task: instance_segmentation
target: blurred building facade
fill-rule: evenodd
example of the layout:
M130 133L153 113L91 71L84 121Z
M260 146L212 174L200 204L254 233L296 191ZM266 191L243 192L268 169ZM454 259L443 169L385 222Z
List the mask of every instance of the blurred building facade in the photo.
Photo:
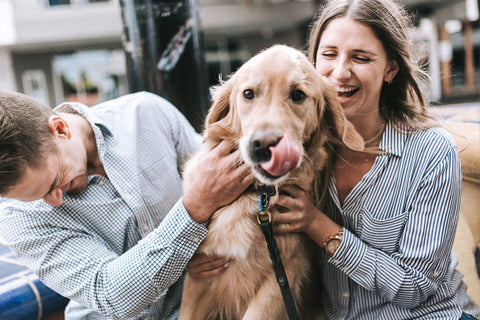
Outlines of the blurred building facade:
M431 1L417 0L402 0L413 12L417 13L417 27L414 31L419 57L424 61L432 80L432 86L430 96L431 100L448 102L463 101L480 101L480 39L479 0L435 0Z
M0 0L0 84L0 90L20 91L38 99L49 105L54 106L64 101L80 101L89 105L129 92L124 50L123 27L118 0ZM287 44L300 49L305 49L309 24L322 1L308 0L197 0L198 12L205 51L204 57L208 68L209 86L218 83L219 74L228 75L256 52L275 43ZM432 101L472 99L478 99L480 91L480 29L478 8L479 0L403 0L407 6L418 13L417 28L413 30L417 45L416 50L432 77L432 87L430 95Z

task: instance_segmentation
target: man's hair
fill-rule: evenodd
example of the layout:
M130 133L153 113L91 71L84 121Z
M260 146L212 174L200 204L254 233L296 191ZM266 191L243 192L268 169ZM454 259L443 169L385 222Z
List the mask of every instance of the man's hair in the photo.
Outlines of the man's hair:
M20 181L27 167L38 169L44 164L48 154L57 151L56 145L49 130L48 119L50 116L55 114L51 108L25 95L12 92L0 92L0 195L4 195L14 186Z

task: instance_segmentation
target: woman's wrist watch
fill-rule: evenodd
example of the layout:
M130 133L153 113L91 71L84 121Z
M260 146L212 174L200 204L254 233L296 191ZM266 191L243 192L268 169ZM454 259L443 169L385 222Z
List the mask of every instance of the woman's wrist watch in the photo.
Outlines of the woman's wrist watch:
M340 245L343 240L344 230L343 226L341 226L339 231L334 235L327 238L324 243L324 250L329 257L333 256L335 252Z

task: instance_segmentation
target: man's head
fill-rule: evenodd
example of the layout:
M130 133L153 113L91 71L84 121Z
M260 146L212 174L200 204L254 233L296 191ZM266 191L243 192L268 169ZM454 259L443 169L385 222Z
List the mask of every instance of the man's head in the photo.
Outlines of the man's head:
M64 108L65 113L56 114L48 107L32 99L20 94L0 92L0 196L27 202L42 199L51 205L58 206L62 204L63 193L77 194L85 189L88 183L88 158L94 159L94 164L98 159L93 132L87 120L81 116L73 113Z
M45 163L47 156L57 152L57 148L49 128L48 121L49 117L55 114L51 108L25 95L11 92L0 92L0 195L4 195L14 186L19 182L27 168L36 169L40 169Z

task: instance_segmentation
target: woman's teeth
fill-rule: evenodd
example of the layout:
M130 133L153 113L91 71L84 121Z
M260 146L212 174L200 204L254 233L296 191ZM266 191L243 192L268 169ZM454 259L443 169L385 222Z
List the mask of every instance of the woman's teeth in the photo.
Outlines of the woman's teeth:
M354 87L336 87L336 89L337 93L341 96L352 96L358 89Z

